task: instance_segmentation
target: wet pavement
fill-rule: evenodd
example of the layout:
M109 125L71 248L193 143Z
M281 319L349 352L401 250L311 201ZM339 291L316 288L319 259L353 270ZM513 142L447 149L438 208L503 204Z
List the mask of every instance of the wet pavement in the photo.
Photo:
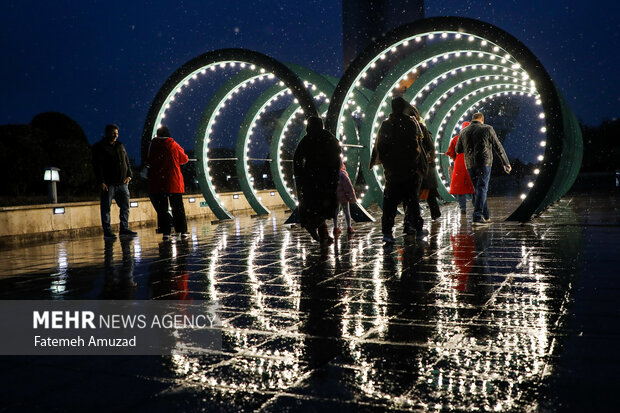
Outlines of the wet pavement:
M282 225L287 216L283 212L260 218L245 217L216 225L200 221L190 222L191 238L162 241L152 228L140 229L138 238L105 242L98 236L3 250L0 257L0 299L126 299L217 300L221 306L223 350L200 356L1 356L0 411L341 411L616 411L620 401L618 371L620 364L620 283L617 270L620 215L617 192L569 195L527 225L501 222L515 207L517 199L490 198L491 226L472 228L470 216L461 216L455 204L443 206L440 220L424 224L431 234L423 241L401 237L402 216L397 217L395 246L383 247L379 222L354 225L357 231L350 239L343 234L335 245L323 250L302 230Z

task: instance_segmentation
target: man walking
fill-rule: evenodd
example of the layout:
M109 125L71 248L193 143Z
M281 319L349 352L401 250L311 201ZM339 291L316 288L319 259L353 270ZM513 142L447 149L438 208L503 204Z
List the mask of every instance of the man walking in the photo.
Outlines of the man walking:
M118 140L119 128L113 123L105 126L105 135L102 140L93 145L92 153L93 157L93 166L97 181L100 186L100 206L101 220L105 239L115 239L116 237L111 228L110 209L113 198L119 207L120 235L134 236L138 234L129 229L128 221L129 217L129 195L128 184L132 178L132 172L128 156L124 145Z
M506 173L511 172L511 166L504 150L492 126L484 124L484 118L483 114L478 112L473 115L471 124L462 130L457 144L456 153L464 153L465 164L474 187L474 191L473 202L474 206L473 217L473 225L484 225L490 223L490 217L487 202L487 193L493 159L493 151L494 149L500 158Z
M390 244L395 242L392 232L398 204L402 202L405 209L404 231L407 235L416 232L418 236L424 235L422 230L423 222L420 211L419 199L420 187L426 172L426 158L422 145L423 133L416 120L408 116L412 109L411 105L401 97L395 97L392 102L392 112L380 127L371 159L370 168L382 163L386 180L383 197L383 206L382 225L383 241Z

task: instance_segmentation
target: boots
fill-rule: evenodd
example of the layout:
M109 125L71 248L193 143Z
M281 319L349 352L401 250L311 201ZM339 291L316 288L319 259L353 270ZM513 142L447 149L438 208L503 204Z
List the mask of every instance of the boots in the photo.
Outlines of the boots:
M334 239L331 237L329 235L327 224L324 222L319 225L319 226L317 230L319 239L321 244L325 245L329 245L333 243Z

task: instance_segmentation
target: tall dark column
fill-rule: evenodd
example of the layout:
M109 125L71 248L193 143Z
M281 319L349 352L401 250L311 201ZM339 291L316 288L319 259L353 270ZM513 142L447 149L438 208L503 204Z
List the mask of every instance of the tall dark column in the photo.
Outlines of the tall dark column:
M343 0L343 44L344 70L361 53L368 44L377 39L384 33L402 25L424 17L424 0Z

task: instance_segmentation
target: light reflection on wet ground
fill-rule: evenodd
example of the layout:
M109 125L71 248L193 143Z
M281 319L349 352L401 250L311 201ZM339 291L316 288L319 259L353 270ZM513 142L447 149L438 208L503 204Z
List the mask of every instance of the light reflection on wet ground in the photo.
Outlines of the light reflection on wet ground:
M379 223L357 224L357 234L323 251L301 230L283 226L284 213L256 219L242 218L215 226L191 221L191 239L162 242L152 229L141 229L137 239L107 242L95 237L3 251L0 261L0 299L131 299L218 300L223 321L223 349L210 355L191 357L3 357L5 385L0 391L0 409L12 410L201 411L265 410L270 411L346 410L564 411L596 406L609 411L618 397L606 390L619 387L614 372L620 362L613 350L619 344L618 325L616 250L620 220L616 193L567 197L527 225L507 224L499 220L515 208L515 200L491 198L493 225L472 229L470 218L459 215L457 205L444 206L442 219L425 225L431 234L423 241L398 237L395 247L382 247Z

